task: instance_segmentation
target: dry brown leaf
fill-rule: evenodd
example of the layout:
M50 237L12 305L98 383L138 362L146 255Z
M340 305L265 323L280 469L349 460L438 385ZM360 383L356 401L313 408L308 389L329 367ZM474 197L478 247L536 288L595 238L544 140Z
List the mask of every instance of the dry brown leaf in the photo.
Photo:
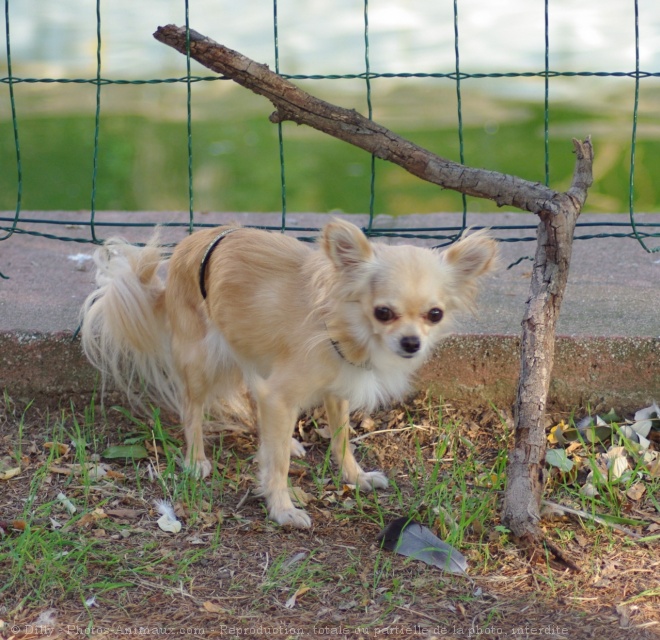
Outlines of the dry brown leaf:
M0 480L9 480L17 476L21 473L21 466L17 467L0 471Z
M641 499L645 492L646 488L644 484L640 483L635 483L626 491L626 495L632 500L637 501Z
M225 609L218 604L210 601L205 601L203 605L204 610L210 613L224 613Z
M62 467L55 465L51 465L49 468L49 472L52 473L63 475L72 475L73 473L72 469L68 467Z
M325 426L321 427L314 430L316 434L317 434L322 438L328 440L332 439L332 433L328 425Z
M128 519L136 519L141 516L145 512L142 510L123 508L118 508L116 509L106 509L105 513L109 516Z
M25 520L15 520L11 521L0 521L0 529L7 530L11 529L18 531L23 531L27 528L27 524Z
M291 609L295 607L298 598L303 595L311 589L303 583L298 589L290 598L286 601L285 606L287 609Z
M291 487L289 490L290 497L294 502L298 503L299 506L304 507L311 501L315 498L314 497L299 487Z
M51 442L45 442L44 447L49 450L53 450L59 458L67 455L70 451L71 447L63 443Z
M367 432L371 432L375 430L377 426L374 420L370 417L366 417L361 421L360 426L363 431Z
M648 463L646 466L648 472L651 477L660 477L660 456L656 456L655 459Z
M98 521L106 518L109 516L102 509L98 508L93 511L89 513L85 514L76 522L76 526L81 527L88 528L96 525Z

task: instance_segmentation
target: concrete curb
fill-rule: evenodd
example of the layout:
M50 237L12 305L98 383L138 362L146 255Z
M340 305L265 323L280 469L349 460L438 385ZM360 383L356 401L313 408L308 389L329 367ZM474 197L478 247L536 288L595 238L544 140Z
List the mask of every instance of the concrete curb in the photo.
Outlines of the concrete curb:
M599 238L585 242L576 240L567 291L557 329L556 357L550 393L551 402L569 411L587 406L634 410L660 397L660 254L646 254L634 239ZM12 279L0 281L0 390L6 389L10 396L28 398L45 393L62 396L93 391L99 379L81 354L79 343L70 339L78 324L78 313L83 300L94 287L90 257L94 247L87 244L60 242L19 232L0 244L0 271ZM459 319L454 334L446 340L420 374L420 384L433 386L446 400L458 399L509 407L515 398L519 364L520 326L528 294L531 263L525 259L534 252L534 242L508 242L531 235L529 230L514 229L512 225L534 222L534 217L524 214L502 213L494 214L469 214L467 224L506 227L494 233L501 241L503 268L484 283L476 316ZM114 226L101 229L105 235L122 235L132 241L144 241L152 232L151 228L124 227L129 223L185 221L187 213L97 212L97 218ZM456 226L458 214L432 214L397 218L377 217L374 228L394 227L405 233L407 229ZM90 236L85 224L90 212L24 212L24 218L56 220L68 236L82 240ZM277 226L280 214L209 213L199 217L211 224L239 223ZM294 230L321 227L330 216L322 214L291 214L287 220ZM626 223L627 216L584 214L580 220L592 224ZM186 229L165 229L166 240L175 241L186 234ZM660 225L660 214L638 215L638 220ZM45 231L44 224L23 223L24 230ZM366 224L367 216L346 216L357 224ZM428 245L435 241L413 240Z
M556 344L555 364L548 402L566 411L589 407L593 410L606 410L614 406L619 412L634 411L657 399L660 386L660 339L626 337L591 339L559 337ZM418 388L430 388L445 400L480 404L491 403L500 408L509 408L514 402L519 371L520 338L510 336L458 335L448 337L419 373ZM65 398L74 395L91 393L98 388L99 376L83 357L78 339L72 340L71 333L45 334L2 332L0 336L0 389L6 389L12 398L28 400L44 394Z

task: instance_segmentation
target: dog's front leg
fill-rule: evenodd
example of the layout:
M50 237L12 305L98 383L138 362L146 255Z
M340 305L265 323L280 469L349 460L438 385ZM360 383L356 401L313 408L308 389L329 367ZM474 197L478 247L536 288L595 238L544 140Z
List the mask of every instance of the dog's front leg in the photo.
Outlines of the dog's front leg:
M258 397L260 443L257 458L259 466L259 494L265 497L270 518L281 525L288 525L300 528L307 528L311 526L311 519L305 511L294 507L288 489L288 477L291 449L291 438L298 412L281 396L266 388L259 390Z
M350 484L358 485L363 490L381 489L388 487L388 479L381 471L364 472L356 460L349 439L349 402L332 395L327 395L324 399L331 435L331 449L334 460L341 470L344 481Z

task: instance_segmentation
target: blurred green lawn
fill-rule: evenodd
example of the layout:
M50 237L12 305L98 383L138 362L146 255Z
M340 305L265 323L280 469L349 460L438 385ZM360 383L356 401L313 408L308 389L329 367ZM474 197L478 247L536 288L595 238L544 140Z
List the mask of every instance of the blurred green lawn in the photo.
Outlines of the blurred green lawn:
M172 106L165 87L158 88L159 100L143 104L147 88L137 89L129 100L124 87L104 88L99 143L96 208L122 210L188 210L188 142L184 99ZM194 208L199 211L278 211L282 209L280 156L277 127L268 122L269 103L242 90L221 90L194 103L193 139ZM87 210L91 205L94 129L91 86L80 103L62 107L57 100L69 87L33 91L16 88L23 175L23 210ZM365 152L307 128L288 123L283 124L287 211L363 213L369 211L371 158ZM622 99L623 108L576 108L565 103L552 104L550 120L550 185L561 190L569 185L574 159L571 138L592 134L596 151L595 182L585 210L595 212L628 211L632 103ZM533 181L545 181L542 104L466 95L465 99L464 154L468 165L514 174ZM435 96L420 86L411 90L403 88L381 95L375 92L375 120L443 157L460 159L455 106L450 90ZM394 215L461 210L461 196L419 180L398 167L377 160L375 212ZM655 122L641 122L637 147L635 183L635 208L639 211L660 211L660 140L657 115ZM16 165L12 123L4 106L0 118L0 210L16 208ZM358 100L348 94L333 100L334 85L325 85L325 98L351 107ZM495 204L469 198L468 211L493 211ZM364 112L362 103L354 106Z

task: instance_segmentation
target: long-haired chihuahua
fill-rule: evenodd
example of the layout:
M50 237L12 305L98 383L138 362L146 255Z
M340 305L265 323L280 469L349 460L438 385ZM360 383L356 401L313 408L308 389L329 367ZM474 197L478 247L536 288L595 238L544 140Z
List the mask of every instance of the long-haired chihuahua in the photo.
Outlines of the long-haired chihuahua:
M90 361L134 401L149 400L180 414L186 439L186 466L203 478L213 469L203 450L204 415L220 402L239 397L247 391L256 405L259 439L259 492L266 500L269 516L279 524L305 528L312 524L306 511L294 507L287 486L290 455L304 455L304 449L291 435L300 412L324 403L332 436L331 451L345 481L366 490L385 488L389 479L379 471L364 471L355 459L349 440L349 408L369 411L408 392L412 376L448 331L453 314L473 307L479 277L491 270L496 260L497 243L483 232L468 234L443 252L421 247L371 244L358 226L336 219L324 226L318 249L288 236L245 227L223 227L195 232L179 243L168 261L156 238L142 249L120 239L109 240L95 254L98 288L87 299L82 310L82 346ZM168 274L163 282L158 270L165 263Z

